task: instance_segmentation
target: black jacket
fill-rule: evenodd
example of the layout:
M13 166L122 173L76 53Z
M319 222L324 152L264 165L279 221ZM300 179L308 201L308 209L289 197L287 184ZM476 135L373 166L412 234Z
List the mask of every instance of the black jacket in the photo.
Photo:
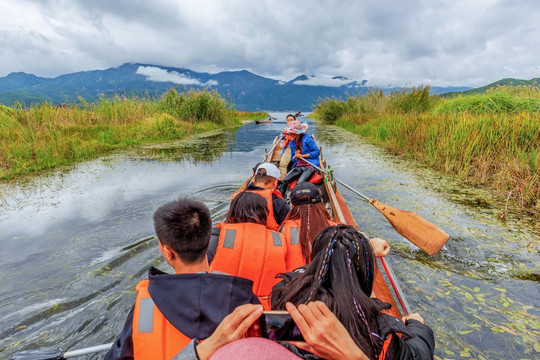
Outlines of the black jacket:
M434 355L435 342L433 330L429 327L416 320L408 320L404 324L402 320L388 314L381 312L378 317L379 335L383 341L393 334L392 339L388 348L386 358L381 360L429 360L433 359ZM291 272L279 275L284 279L273 287L273 290L283 287L287 283L294 277L304 272L306 265ZM302 358L307 360L321 359L310 353L300 350L292 345L284 343L283 345L291 351ZM392 306L377 299L371 299L384 309L388 309ZM272 307L274 310L275 301L272 297ZM400 338L397 334L401 334Z
M256 304L260 303L257 297L252 292L252 281L247 279L237 277L221 273L167 274L151 266L148 273L149 285L148 290L155 304L171 324L184 334L191 338L204 339L211 335L222 320L238 306L249 303ZM105 359L133 359L132 325L133 321L133 307L128 316L121 334L105 357Z
M286 200L272 193L272 202L274 217L278 225L281 225L285 218L287 216L291 209L290 205L288 204ZM247 186L246 190L265 190L261 187L255 186L252 182Z

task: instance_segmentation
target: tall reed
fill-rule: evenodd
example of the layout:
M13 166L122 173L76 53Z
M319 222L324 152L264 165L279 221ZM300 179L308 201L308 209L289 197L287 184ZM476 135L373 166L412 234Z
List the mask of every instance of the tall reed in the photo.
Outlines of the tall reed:
M239 116L248 117L244 114L240 115L235 109L227 105L224 99L215 92L209 91L193 91L181 94L175 91L166 93L162 98L157 100L124 97L102 98L93 105L82 100L74 106L55 106L46 103L29 108L18 107L14 108L0 106L0 179L10 179L21 175L89 159L112 150L124 148L144 142L177 139L193 134L228 126L240 125ZM259 114L254 114L253 119L257 118Z
M475 185L490 188L508 196L520 207L540 215L540 90L528 87L520 88L501 87L485 94L444 99L428 95L428 88L413 89L387 95L379 91L368 94L363 97L351 97L337 105L346 108L337 120L327 116L328 109L336 107L336 99L328 99L320 102L315 110L316 117L355 132L389 149L394 153L407 156L428 164L437 169L460 176Z

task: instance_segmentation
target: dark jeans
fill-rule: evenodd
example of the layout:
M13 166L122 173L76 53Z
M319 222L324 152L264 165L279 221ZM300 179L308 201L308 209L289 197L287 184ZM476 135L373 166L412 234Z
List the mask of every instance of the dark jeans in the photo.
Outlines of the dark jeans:
M310 167L295 167L281 180L282 182L278 189L282 194L285 197L289 182L293 181L293 180L298 178L297 184L308 181L314 173L316 171Z

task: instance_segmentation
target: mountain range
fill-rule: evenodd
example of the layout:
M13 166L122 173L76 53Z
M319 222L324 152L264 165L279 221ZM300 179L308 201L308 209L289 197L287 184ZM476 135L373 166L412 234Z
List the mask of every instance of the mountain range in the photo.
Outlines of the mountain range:
M259 110L284 111L310 111L321 98L344 98L348 95L363 94L376 88L367 85L368 80L354 81L342 76L328 77L320 77L313 75L301 75L289 81L282 81L260 76L247 71L226 71L215 74L194 71L187 69L136 63L127 63L115 68L71 73L52 78L41 77L21 72L15 72L0 78L0 103L9 106L19 103L26 106L41 102L49 102L56 105L78 102L81 98L91 103L101 96L114 96L114 95L159 97L170 88L176 88L179 92L193 88L200 89L204 88L215 89L225 98L233 102L238 110L254 111ZM472 87L432 87L430 92L439 94L466 91ZM382 88L387 93L400 88Z

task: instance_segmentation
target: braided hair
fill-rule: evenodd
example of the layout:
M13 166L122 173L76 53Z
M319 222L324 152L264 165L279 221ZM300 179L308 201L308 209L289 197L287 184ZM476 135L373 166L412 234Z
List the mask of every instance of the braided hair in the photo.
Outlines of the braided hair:
M294 277L286 284L272 293L272 303L274 309L285 309L286 301L298 305L318 300L325 303L345 327L357 345L372 359L376 359L382 347L382 340L378 337L379 329L377 323L378 314L384 306L380 302L370 299L374 280L375 260L371 246L367 237L349 225L336 225L322 230L317 236L313 243L312 256L312 262L306 267L304 272Z

